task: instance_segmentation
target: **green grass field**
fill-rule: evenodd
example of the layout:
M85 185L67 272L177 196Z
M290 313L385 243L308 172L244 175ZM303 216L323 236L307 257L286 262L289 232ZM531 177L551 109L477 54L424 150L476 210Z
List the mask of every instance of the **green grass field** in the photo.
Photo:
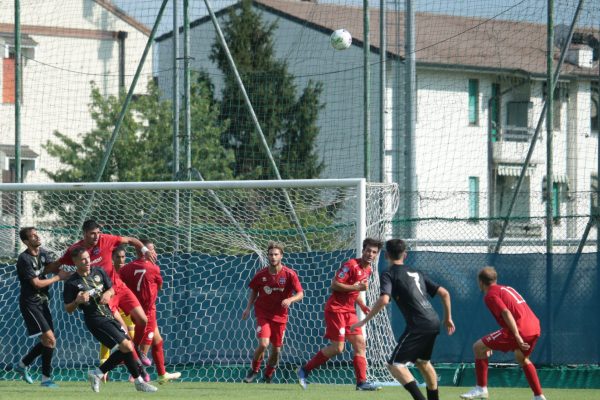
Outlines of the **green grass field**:
M67 399L98 398L114 400L144 398L178 400L196 399L211 400L229 400L233 399L254 400L280 399L285 400L354 400L367 398L377 400L410 400L408 393L400 386L388 386L377 392L357 392L352 385L311 385L305 392L298 385L282 384L268 385L264 384L204 383L172 383L165 385L159 385L159 393L137 393L132 384L121 382L110 382L101 386L101 391L98 395L92 392L87 382L57 382L61 387L57 389L42 388L38 384L28 385L21 381L0 381L0 400ZM544 391L548 400L600 400L600 390L568 389L548 389ZM532 400L531 390L525 388L490 388L490 400ZM463 387L441 387L440 396L442 400L459 399L458 395L470 389Z

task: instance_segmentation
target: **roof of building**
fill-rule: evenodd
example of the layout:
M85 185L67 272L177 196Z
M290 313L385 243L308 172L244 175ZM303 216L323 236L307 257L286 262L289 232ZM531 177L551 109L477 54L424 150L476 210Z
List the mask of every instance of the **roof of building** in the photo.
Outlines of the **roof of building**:
M132 26L147 36L150 36L151 29L144 24L137 20L115 5L109 0L93 0L94 2L103 7L125 22Z
M26 159L36 159L39 155L32 150L26 145L20 146L21 150L21 158ZM11 158L15 158L15 145L10 144L0 144L0 152L4 153L7 157Z
M546 75L546 47L547 29L545 24L484 18L424 13L419 12L415 14L416 34L416 61L419 66L470 68L480 70L497 70L521 72L538 75ZM303 24L328 34L341 27L350 31L353 37L353 44L362 46L364 42L363 27L363 7L355 7L295 0L254 0L255 6L284 18ZM389 55L404 58L404 12L387 11L386 15L387 37L387 51ZM379 9L370 9L370 45L372 51L379 52L380 44L379 32L380 26ZM598 62L596 61L593 68L583 68L565 62L562 68L562 74L593 76L598 76ZM206 23L211 19L207 16L192 22L191 27ZM172 36L172 31L157 38L158 43ZM238 7L238 3L219 11L218 15L225 13L232 7ZM558 61L560 49L555 47L554 59ZM599 32L595 30L594 35L598 36Z

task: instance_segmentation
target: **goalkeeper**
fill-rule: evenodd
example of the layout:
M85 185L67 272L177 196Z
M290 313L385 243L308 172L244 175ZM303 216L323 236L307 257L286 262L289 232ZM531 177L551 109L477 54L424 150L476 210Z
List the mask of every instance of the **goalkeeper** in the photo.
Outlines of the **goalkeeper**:
M145 382L140 374L133 355L133 346L122 327L115 319L108 305L111 298L114 294L111 280L102 268L90 268L91 264L90 255L84 247L76 247L71 249L70 256L77 268L76 272L65 283L63 297L66 312L73 313L78 307L83 311L85 324L94 337L109 348L118 347L100 367L88 373L88 378L94 392L99 392L101 380L104 374L115 368L119 363L124 362L129 372L133 377L136 390L146 392L156 392L157 388Z
M163 340L158 329L156 313L156 301L158 292L162 287L163 281L159 266L152 262L149 257L140 253L138 258L119 269L119 274L124 283L128 286L138 299L148 319L147 325L141 327L135 326L134 342L138 345L142 353L147 353L151 345L152 347L152 356L155 363L158 375L158 383L163 384L171 380L180 378L181 373L177 372L170 373L166 372L164 360ZM143 239L141 241L143 245L155 254L155 248L153 242ZM124 248L117 248L118 253L122 255L123 261L125 257L125 252Z
M274 242L270 242L268 248L269 265L258 271L249 283L250 291L248 302L242 314L242 320L248 319L253 304L257 323L256 333L257 331L258 345L254 352L251 368L244 379L245 383L251 383L257 378L266 349L271 344L270 353L264 376L264 382L270 383L278 363L288 318L288 310L292 303L299 301L303 298L303 290L297 275L295 271L283 265L282 261L284 246Z

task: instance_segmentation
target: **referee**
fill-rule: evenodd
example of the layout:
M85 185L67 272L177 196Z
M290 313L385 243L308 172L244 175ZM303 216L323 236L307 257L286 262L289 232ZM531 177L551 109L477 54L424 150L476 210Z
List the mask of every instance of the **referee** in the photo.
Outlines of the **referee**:
M388 361L388 368L390 372L404 387L411 395L414 400L426 400L407 366L415 363L425 380L427 389L427 400L439 400L436 372L430 361L435 341L440 329L440 319L428 299L438 294L442 301L445 315L443 322L449 335L454 334L455 328L451 315L451 307L450 296L447 290L428 279L425 275L409 266L403 265L407 254L405 241L397 239L387 240L385 247L389 268L381 277L381 287L379 299L365 318L352 326L352 329L362 326L386 306L392 297L406 320L406 328Z
M20 290L19 305L27 330L29 337L41 336L39 341L13 368L27 383L32 384L33 380L29 373L29 367L37 357L41 355L42 361L42 379L41 386L52 388L59 387L52 380L52 358L56 342L52 318L49 308L49 287L54 283L67 278L71 273L61 270L50 279L45 274L49 272L46 267L54 260L47 251L41 248L41 241L35 227L25 227L19 230L20 239L27 246L26 250L19 255L16 266L18 278L20 282Z
M63 297L66 312L73 313L78 307L83 311L85 324L88 329L97 340L108 348L118 347L102 365L89 373L88 376L93 392L99 392L101 379L108 372L116 367L119 363L124 362L129 372L133 377L136 390L146 392L156 392L157 388L145 382L141 376L133 356L133 346L119 322L117 322L108 306L109 301L114 294L111 280L102 268L91 268L90 255L84 247L76 247L71 250L70 255L77 268L76 272L65 282Z

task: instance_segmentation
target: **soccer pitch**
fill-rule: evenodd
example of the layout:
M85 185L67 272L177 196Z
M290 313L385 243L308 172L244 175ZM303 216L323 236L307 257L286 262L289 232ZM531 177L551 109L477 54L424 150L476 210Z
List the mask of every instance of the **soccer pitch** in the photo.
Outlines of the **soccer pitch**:
M159 393L137 393L132 384L124 382L111 382L102 385L98 396L92 392L87 382L56 382L61 386L57 389L42 388L38 384L30 385L20 381L0 381L0 400L61 399L79 399L90 396L115 400L147 397L153 399L184 399L228 400L232 399L259 400L274 398L289 400L303 399L320 400L349 400L370 398L380 400L409 400L410 396L401 386L388 386L377 392L357 392L353 385L311 385L305 392L298 385L284 384L275 384L199 383L177 382L159 386ZM600 390L584 389L544 389L547 400L600 400ZM490 399L507 400L529 400L533 397L529 388L490 388ZM440 387L440 400L459 399L458 395L465 392L470 388L462 387Z

